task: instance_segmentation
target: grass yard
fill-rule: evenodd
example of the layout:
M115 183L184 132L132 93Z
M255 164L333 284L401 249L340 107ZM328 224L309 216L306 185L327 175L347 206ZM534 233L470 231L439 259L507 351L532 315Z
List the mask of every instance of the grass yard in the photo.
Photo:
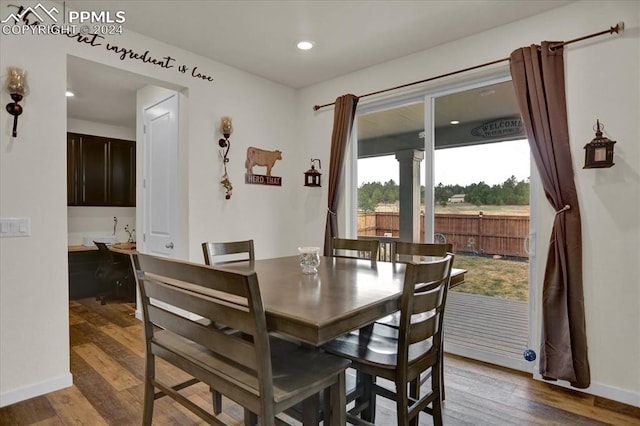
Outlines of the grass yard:
M451 290L456 291L524 301L528 300L528 262L489 258L485 257L456 254L453 267L467 270L464 283Z
M463 214L478 215L480 211L485 215L505 215L526 216L530 215L530 205L484 205L478 206L467 203L451 203L444 207L437 205L435 207L435 214ZM379 203L375 209L376 212L399 212L399 207L398 203L390 204ZM419 207L421 212L425 211L424 204Z
M451 203L444 207L437 205L435 207L435 214L465 214L478 215L480 211L485 215L505 215L526 216L530 215L530 205L487 205L477 206L467 203L461 203L457 204Z

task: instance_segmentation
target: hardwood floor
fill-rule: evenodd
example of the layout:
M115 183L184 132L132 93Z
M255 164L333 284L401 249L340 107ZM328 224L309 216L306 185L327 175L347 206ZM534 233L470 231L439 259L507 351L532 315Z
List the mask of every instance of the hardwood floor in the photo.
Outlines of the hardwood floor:
M74 379L74 386L0 409L0 425L141 425L144 363L144 349L141 323L134 318L134 305L113 303L102 306L93 299L84 299L69 303L71 354L71 369ZM640 425L640 409L534 381L525 374L454 356L446 356L445 364L446 401L444 405L445 425ZM168 398L163 398L155 402L154 425L202 425L198 418ZM394 408L388 401L378 398L377 423L381 425L395 425ZM241 425L243 413L240 407L223 398L224 420L232 425ZM211 400L209 388L200 384L184 391L210 410ZM185 377L180 371L161 362L158 366L159 374L173 379L177 382ZM432 425L431 417L423 414L420 418L420 425Z

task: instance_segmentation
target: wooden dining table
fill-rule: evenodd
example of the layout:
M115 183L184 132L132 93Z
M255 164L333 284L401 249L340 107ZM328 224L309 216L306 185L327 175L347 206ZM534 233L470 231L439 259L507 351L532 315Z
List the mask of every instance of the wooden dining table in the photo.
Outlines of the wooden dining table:
M342 335L362 327L398 310L404 277L405 267L404 263L377 262L376 266L372 268L370 260L332 257L322 257L316 275L303 275L298 256L284 257L231 263L218 267L225 270L247 272L256 272L266 316L268 329L273 332L278 332L314 346L320 346ZM465 269L453 269L452 274L452 285L456 285L464 281Z

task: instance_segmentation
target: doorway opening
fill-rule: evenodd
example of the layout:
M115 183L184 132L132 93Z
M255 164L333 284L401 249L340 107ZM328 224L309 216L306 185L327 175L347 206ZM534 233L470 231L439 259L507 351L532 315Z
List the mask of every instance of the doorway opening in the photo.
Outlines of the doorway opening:
M77 247L78 252L70 252L69 274L70 284L82 288L92 287L98 258L87 250L95 250L90 237L108 237L109 242L123 243L130 242L136 243L136 250L144 250L143 232L145 222L142 196L144 187L143 174L145 170L143 144L143 121L140 107L156 98L142 97L139 92L151 89L177 92L186 101L185 87L73 56L67 55L67 88L75 95L67 98L67 131L110 139L127 140L133 147L135 162L132 173L127 176L127 182L133 185L134 201L125 206L112 203L100 205L68 205L68 245ZM73 299L84 299L88 301L95 296L95 290L71 295ZM183 234L187 224L183 219L177 230ZM179 247L181 257L186 249L184 244ZM187 157L174 155L174 159ZM174 181L179 182L177 172ZM112 187L117 184L112 179ZM182 206L186 203L173 203ZM185 119L185 113L180 116ZM139 311L136 316L141 316Z

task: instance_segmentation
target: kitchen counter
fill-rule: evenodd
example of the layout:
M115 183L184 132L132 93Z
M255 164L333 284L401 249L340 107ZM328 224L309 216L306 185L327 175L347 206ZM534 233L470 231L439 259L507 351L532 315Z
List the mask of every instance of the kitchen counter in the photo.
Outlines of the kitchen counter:
M136 243L117 243L119 244L108 245L109 249L114 252L125 254L127 255L136 252ZM91 251L98 250L96 246L73 245L68 247L68 252L74 252Z

